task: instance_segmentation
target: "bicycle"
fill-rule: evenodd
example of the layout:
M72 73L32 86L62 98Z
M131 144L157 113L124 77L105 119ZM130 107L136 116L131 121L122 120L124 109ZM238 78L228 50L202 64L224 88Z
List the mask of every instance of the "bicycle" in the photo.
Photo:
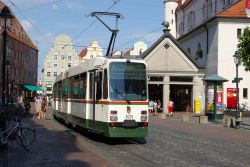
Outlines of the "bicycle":
M14 121L16 122L16 123L5 130L3 132L0 128L0 141L2 145L6 145L9 140L12 141L14 140L26 150L28 150L30 149L30 145L34 143L36 140L36 134L35 130L29 127L24 127L21 123L21 119L16 118Z

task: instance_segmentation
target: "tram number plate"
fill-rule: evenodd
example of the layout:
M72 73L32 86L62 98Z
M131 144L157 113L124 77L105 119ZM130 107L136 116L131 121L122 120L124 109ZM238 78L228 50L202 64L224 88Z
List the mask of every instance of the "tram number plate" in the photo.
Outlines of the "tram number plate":
M122 127L136 127L137 125L136 121L134 120L124 120L123 124L122 122Z

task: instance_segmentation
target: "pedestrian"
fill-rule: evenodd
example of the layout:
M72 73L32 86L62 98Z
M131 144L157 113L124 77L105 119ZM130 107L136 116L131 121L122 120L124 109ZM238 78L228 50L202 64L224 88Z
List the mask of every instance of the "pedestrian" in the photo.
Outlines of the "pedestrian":
M47 108L47 102L44 96L42 97L41 110L41 119L45 120L45 115Z
M154 114L155 116L158 108L158 106L157 101L155 101L153 105Z
M160 112L161 112L161 101L159 99L157 102L157 111Z
M36 112L33 118L35 118L37 115L39 120L40 118L41 120L41 107L42 101L39 95L35 98L35 106Z
M168 104L168 116L173 116L173 113L174 103L170 97Z

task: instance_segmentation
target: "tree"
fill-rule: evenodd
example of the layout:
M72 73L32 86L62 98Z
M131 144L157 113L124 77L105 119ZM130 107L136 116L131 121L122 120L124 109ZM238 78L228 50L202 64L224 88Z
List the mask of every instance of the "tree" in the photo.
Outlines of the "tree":
M244 66L246 71L250 71L250 28L248 27L247 26L244 30L243 34L240 38L239 40L239 44L237 45L239 52L240 50L241 57L241 61L243 65Z

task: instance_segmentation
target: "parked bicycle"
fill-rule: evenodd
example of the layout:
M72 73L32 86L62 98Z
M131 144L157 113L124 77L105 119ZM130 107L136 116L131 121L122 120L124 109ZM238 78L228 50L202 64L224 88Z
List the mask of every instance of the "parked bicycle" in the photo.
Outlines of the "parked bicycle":
M3 132L0 128L0 141L2 145L6 145L9 140L12 141L14 140L26 150L28 150L30 149L30 145L34 143L36 140L36 134L35 130L29 127L23 126L20 118L16 118L15 120L14 118L15 124L11 126L5 130Z

